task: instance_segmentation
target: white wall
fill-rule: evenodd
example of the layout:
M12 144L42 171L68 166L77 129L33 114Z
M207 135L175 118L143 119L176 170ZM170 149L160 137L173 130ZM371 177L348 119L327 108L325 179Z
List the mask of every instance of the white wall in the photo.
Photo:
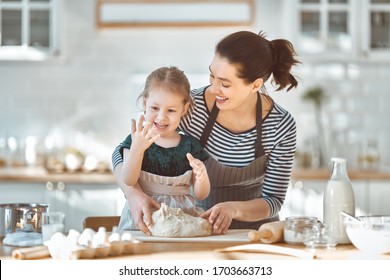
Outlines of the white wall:
M61 53L58 58L47 62L0 62L0 138L16 137L22 139L29 135L37 136L41 144L47 135L55 133L64 138L64 145L74 145L88 153L92 153L108 160L114 147L129 133L130 118L136 115L135 99L139 92L144 74L164 65L176 65L187 73L194 87L208 83L208 66L212 58L214 47L217 41L227 34L244 28L153 28L117 29L97 30L95 26L95 0L63 0L61 18ZM386 121L388 114L384 104L389 104L389 65L362 67L357 65L358 77L335 81L329 73L333 68L304 63L297 71L302 81L301 87L288 93L274 93L269 89L271 96L294 114L297 120L300 146L313 131L312 106L301 102L300 96L306 87L318 83L323 84L331 95L336 97L326 109L325 122L328 128L333 124L333 116L341 124L337 131L348 135L339 141L351 144L358 138L355 134L369 134L372 130L377 133L381 151L386 152L389 147L389 125ZM266 0L256 0L256 23L252 30L257 32L264 29L270 40L279 37L291 39L291 35L288 31L289 12L283 4L283 0L270 1ZM383 155L383 162L389 166L390 160L389 156ZM353 160L354 155L350 153L345 155Z

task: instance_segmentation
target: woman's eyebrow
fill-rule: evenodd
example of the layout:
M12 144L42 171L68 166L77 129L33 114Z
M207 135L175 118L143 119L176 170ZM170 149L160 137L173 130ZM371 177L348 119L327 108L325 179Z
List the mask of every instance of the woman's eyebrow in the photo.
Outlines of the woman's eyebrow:
M218 79L223 81L231 83L231 81L229 79L220 77L217 77ZM209 65L209 70L212 75L213 73L210 66Z

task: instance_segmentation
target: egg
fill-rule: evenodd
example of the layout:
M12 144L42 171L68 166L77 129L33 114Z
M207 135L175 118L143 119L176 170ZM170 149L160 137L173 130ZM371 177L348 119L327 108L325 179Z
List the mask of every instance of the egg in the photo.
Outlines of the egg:
M90 247L92 243L93 237L94 237L96 233L93 229L89 228L86 228L81 234L78 240L78 244L82 246Z

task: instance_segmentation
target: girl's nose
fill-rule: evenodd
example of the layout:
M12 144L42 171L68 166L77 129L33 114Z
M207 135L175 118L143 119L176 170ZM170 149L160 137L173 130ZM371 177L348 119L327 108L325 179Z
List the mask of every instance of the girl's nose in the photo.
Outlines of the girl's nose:
M165 112L161 111L160 111L157 116L158 121L159 120L161 120L165 119L166 115Z

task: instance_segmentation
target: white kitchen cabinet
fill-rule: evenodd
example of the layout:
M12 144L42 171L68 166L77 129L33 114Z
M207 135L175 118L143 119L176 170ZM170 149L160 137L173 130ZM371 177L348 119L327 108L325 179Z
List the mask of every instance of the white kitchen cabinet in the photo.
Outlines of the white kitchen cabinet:
M293 23L290 27L294 38L293 42L299 54L308 58L332 60L338 60L385 59L390 60L390 1L386 0L295 0L283 2L287 5L290 5L290 11L294 11L292 18Z
M0 41L0 60L43 60L49 57L49 55L59 55L59 13L61 10L61 0L46 0L44 1L0 1L0 28L2 32L2 37Z
M46 187L44 183L31 183L25 184L27 183L5 182L0 182L0 203L4 204L5 203L49 203L50 197L48 197L48 193L46 191Z
M288 216L298 216L302 215L307 216L313 216L319 218L322 222L323 214L323 194L328 180L303 180L292 182L287 193L285 202L280 215L283 219ZM373 205L382 212L389 208L385 202L385 198L377 199L380 194L385 195L383 190L372 183L372 181L367 181L358 180L354 181L351 181L355 197L355 215L366 215L374 212ZM390 187L388 187L388 193L387 197L390 197Z
M80 231L82 230L83 220L88 216L109 216L120 215L125 201L124 195L118 186L114 184L110 185L84 184L67 183L65 188L57 197L57 207L63 211L66 215L66 229L75 229Z
M369 213L369 214L376 215L390 215L390 202L389 204L390 196L390 182L386 181L372 181L370 184L370 188L368 193Z

